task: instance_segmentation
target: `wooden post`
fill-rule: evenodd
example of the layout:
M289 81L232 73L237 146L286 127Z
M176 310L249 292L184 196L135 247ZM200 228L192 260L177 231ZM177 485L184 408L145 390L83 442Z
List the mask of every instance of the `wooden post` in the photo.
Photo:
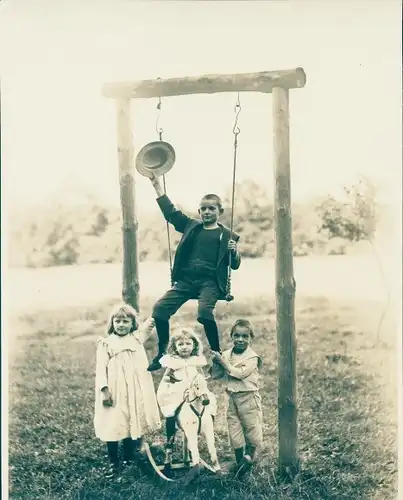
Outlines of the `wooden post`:
M123 282L122 297L125 302L131 305L139 312L139 288L138 265L137 233L138 223L136 215L135 204L134 156L130 107L130 99L116 99L117 113L117 144L119 167L120 194L123 224L122 226L123 238Z
M291 213L290 174L289 127L289 89L275 87L272 92L273 98L274 167L275 193L275 226L276 248L276 300L278 367L278 464L280 473L293 476L299 471L297 413L296 343L294 311L295 305L295 283L293 272L292 220Z

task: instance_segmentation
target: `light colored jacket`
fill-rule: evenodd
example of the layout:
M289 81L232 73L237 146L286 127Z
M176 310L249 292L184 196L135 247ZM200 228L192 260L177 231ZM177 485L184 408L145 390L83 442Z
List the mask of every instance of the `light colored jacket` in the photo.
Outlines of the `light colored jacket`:
M241 354L234 354L232 348L223 352L222 356L232 367L230 371L225 373L224 380L226 384L226 388L228 392L238 392L255 391L259 390L260 384L260 374L259 372L262 366L262 361L258 354L252 349L249 347Z
M176 377L181 382L171 383L165 379L168 371L166 371L161 381L157 391L157 399L161 412L164 417L170 417L174 415L176 410L183 401L185 392L190 386L192 382L199 372L203 374L201 368L207 364L206 358L202 355L198 356L192 356L186 359L181 358L178 356L167 355L163 356L160 361L162 367L173 370ZM210 404L208 406L210 414L215 415L217 406L214 394L209 391L207 394L210 400Z

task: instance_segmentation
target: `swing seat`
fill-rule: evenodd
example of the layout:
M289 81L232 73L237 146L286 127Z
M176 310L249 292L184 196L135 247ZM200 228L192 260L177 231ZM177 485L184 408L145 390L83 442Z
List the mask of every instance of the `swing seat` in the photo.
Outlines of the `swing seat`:
M218 301L225 301L229 303L230 302L234 300L234 296L229 294L230 295L220 296L218 299ZM196 295L192 295L189 300L198 300L199 297Z
M220 301L225 301L228 303L234 300L234 296L229 293L225 294L221 294L218 298L217 300ZM193 295L188 299L191 300L198 300L199 296L197 295ZM172 288L175 284L175 282L171 281L171 286Z

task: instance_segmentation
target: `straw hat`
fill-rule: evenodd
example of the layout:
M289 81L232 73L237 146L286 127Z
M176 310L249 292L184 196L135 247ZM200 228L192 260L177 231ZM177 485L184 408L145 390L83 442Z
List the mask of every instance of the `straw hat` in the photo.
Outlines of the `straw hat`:
M142 147L136 157L136 161L135 165L138 172L142 175L148 177L152 174L159 176L166 174L173 166L175 161L176 156L174 148L169 143L162 141L155 141L149 143Z

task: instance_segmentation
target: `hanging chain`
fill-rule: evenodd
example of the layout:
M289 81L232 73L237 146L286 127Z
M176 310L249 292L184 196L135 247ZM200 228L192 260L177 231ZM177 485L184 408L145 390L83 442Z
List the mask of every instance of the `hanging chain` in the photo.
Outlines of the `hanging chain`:
M159 136L159 140L162 141L162 138L163 128L159 127L159 123L162 111L162 102L161 95L159 95L159 97L157 107L158 112L157 116L156 125L156 131ZM160 82L161 85L162 81L160 77L159 76L157 80Z
M168 221L166 221L167 236L168 244L168 252L170 272L170 276L171 286L175 285L174 284L172 276L173 267L172 264L171 237L170 239L170 229ZM156 131L159 137L159 140L162 141L163 128L159 127L159 123L162 111L162 102L161 95L159 95L157 107L156 107L158 112L157 116L156 125ZM166 195L167 192L165 175L163 175L163 184L164 194ZM158 77L158 82L162 83L161 77Z
M234 210L235 204L236 176L237 157L238 137L240 133L240 129L238 125L238 119L240 111L241 111L240 96L239 92L238 92L236 105L234 110L235 112L235 120L233 128L234 140L234 154L233 165L232 188L231 213L230 226L230 239L232 239L233 235ZM230 250L229 255L229 259L228 272L226 292L226 298L227 302L233 301L233 296L231 294L232 268L231 266L232 262L232 254Z
M175 285L173 279L172 274L173 269L172 260L171 241L170 234L170 229L168 221L166 221L167 234L168 246L169 267L170 271L170 278L171 286ZM166 196L166 184L165 175L163 175L163 185L164 193Z
M238 119L240 111L241 111L240 96L239 91L237 95L237 101L234 110L236 115L235 117L235 121L233 129L233 132L236 138L239 133L240 133L240 129L238 126Z
M240 133L240 129L238 125L238 118L241 111L240 96L238 91L237 101L234 110L236 115L233 129L234 139L234 160L233 167L232 190L232 194L231 217L231 222L230 224L231 236L232 238L234 213L235 195L236 168L237 158L238 136Z

